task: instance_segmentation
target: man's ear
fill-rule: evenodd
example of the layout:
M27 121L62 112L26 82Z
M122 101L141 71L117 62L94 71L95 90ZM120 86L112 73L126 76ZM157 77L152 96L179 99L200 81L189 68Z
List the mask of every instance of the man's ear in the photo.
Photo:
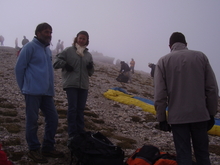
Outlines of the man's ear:
M40 34L40 32L37 32L36 36L37 38Z

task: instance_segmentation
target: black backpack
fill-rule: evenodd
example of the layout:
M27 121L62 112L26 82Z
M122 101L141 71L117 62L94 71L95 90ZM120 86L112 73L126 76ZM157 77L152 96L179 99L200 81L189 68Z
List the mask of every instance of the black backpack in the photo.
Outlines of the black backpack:
M127 83L129 79L129 77L125 75L122 73L121 74L120 73L116 79L117 81Z
M70 138L68 141L67 145L71 152L71 160L70 164L74 163L73 162L73 157L74 155L77 161L77 165L123 165L124 156L124 152L120 147L113 145L113 143L107 138L102 134L99 132L95 133L89 132L84 132L86 133L82 133Z

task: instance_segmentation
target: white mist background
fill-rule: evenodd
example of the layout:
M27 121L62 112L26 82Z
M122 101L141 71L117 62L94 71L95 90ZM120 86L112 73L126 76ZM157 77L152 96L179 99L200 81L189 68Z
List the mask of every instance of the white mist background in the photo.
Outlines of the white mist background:
M20 47L24 35L31 41L33 38L36 27L39 23L46 22L50 24L53 28L52 41L53 46L52 49L55 49L58 40L64 41L64 47L71 46L74 38L79 31L85 30L89 33L90 39L90 43L88 47L90 51L97 51L106 56L112 57L129 63L132 57L136 62L135 69L150 72L150 68L148 68L148 63L156 63L160 57L170 52L169 47L169 38L172 33L177 31L182 32L185 36L189 49L198 50L206 54L216 75L219 87L220 87L220 23L220 1L196 0L181 0L177 1L171 0L156 0L154 1L146 0L55 0L0 0L1 11L0 18L0 35L3 35L5 39L4 45L14 47L16 37Z

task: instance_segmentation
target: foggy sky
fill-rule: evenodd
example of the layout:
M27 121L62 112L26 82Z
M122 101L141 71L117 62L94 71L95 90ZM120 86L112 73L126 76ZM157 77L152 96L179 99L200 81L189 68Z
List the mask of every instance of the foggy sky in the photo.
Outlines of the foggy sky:
M52 41L54 50L59 38L64 43L64 47L71 46L74 38L79 31L84 30L88 31L90 38L90 43L88 47L90 51L97 51L106 55L128 62L133 58L136 62L135 69L151 72L148 66L148 62L156 63L160 57L170 52L168 45L170 35L174 32L182 32L185 36L189 49L198 50L203 52L207 55L216 76L220 88L220 69L219 65L220 59L220 9L220 1L214 0L181 0L177 1L171 0L154 0L156 1L147 0L57 0L0 0L1 11L0 18L0 35L5 36L5 46L15 46L15 39L17 36L20 47L24 34L29 40L33 39L36 26L40 23L45 22L49 23L53 28Z

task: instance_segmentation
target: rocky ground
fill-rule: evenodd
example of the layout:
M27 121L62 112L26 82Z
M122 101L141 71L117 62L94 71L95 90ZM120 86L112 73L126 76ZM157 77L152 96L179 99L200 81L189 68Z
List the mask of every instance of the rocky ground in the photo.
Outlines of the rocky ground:
M158 124L155 120L155 116L149 113L144 111L140 108L133 105L125 105L106 98L102 94L109 89L115 87L120 87L127 91L129 94L153 100L153 81L148 73L140 71L135 72L132 83L127 84L117 82L115 79L119 72L119 68L114 65L102 63L95 60L95 73L90 79L90 89L85 114L85 120L86 130L95 132L99 131L105 135L116 145L120 146L125 151L125 159L128 156L138 148L145 144L151 144L157 146L161 150L175 155L174 144L172 138L172 134L168 132L164 132L157 129ZM9 47L0 47L0 58L1 56L0 70L0 142L3 146L3 150L7 153L9 159L17 165L34 165L38 164L28 158L26 154L28 150L25 138L25 108L24 99L20 92L16 83L14 72L14 68L16 61L16 49ZM65 157L57 159L49 158L49 162L48 165L67 165L70 161L70 152L66 145L68 137L67 134L67 123L66 118L67 102L65 93L62 89L61 81L60 70L55 70L55 85L56 95L54 99L59 116L59 125L56 136L56 148L65 153ZM220 164L220 137L218 136L209 135L210 141L210 157L213 165ZM43 138L44 118L40 112L39 125L39 139ZM218 113L216 117L220 116Z

